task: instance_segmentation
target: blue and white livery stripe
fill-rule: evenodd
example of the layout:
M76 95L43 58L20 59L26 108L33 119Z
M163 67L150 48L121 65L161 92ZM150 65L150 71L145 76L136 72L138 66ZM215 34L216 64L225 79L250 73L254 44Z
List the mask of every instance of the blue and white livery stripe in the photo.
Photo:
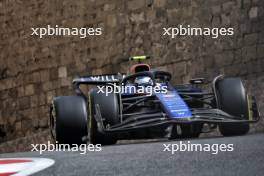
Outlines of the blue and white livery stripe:
M160 93L156 95L161 102L162 105L169 117L174 119L185 118L190 118L192 115L192 113L188 106L185 102L179 95L176 90L172 90L174 91L169 91L165 94Z

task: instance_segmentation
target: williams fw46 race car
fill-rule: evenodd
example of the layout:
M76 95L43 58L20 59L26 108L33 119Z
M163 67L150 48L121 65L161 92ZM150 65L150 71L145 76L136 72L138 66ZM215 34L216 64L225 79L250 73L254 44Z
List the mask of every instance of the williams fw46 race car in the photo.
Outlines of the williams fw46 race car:
M142 61L149 58L148 56L137 56L128 58L132 61L134 60L139 63L132 65L128 74L98 75L80 77L73 79L73 85L76 95L72 96L63 96L55 97L50 108L50 126L52 135L58 143L67 144L79 144L88 142L94 144L100 144L107 145L116 143L119 139L131 139L168 137L169 139L182 138L195 138L204 132L209 132L218 127L223 136L244 135L249 131L249 123L258 121L260 117L255 98L248 95L244 87L240 78L228 78L221 75L214 78L211 84L212 91L210 92L200 89L201 85L205 84L202 78L194 79L190 80L189 84L177 85L172 85L170 81L172 77L171 73L150 69L150 65L142 63ZM89 92L83 92L80 87L82 85L95 85Z

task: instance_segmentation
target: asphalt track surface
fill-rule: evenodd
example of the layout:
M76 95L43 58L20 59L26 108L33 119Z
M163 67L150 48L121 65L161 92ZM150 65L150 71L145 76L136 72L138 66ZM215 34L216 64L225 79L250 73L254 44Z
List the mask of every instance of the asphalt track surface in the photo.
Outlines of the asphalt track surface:
M264 134L255 134L246 136L232 137L202 138L189 141L192 143L203 144L234 144L234 152L219 152L218 154L214 155L209 152L176 152L172 155L169 151L163 152L164 148L163 144L179 144L180 140L169 141L165 140L161 140L153 142L140 142L140 143L116 145L103 147L102 152L89 152L85 155L80 155L79 152L46 152L41 155L37 152L33 152L6 154L1 154L0 158L11 157L41 157L54 159L57 162L53 166L36 174L41 176L52 175L59 175L63 176L72 175L76 176L79 175L105 175L109 176L116 175L127 175L131 176L142 175L159 175L163 176L168 175L175 175L179 176L183 175L208 176L223 176L227 175L252 176L264 176ZM183 142L187 142L187 140L182 140Z

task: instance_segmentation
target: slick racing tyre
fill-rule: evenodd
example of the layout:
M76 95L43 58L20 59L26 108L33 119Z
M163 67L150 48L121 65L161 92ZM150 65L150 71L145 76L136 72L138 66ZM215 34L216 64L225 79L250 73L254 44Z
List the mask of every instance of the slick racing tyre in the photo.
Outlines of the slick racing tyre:
M248 120L249 116L248 104L247 95L244 87L240 78L225 78L216 82L216 93L218 100L219 107L218 108L224 111L229 114L239 118L238 120L240 119L244 120ZM237 123L227 123L219 125L219 129L222 135L224 136L228 136L243 135L249 132L250 127L248 123L241 123L235 122Z
M94 89L90 92L89 103L89 118L88 129L89 139L90 143L95 144L109 145L114 144L117 142L117 138L115 136L111 135L105 134L98 129L98 124L96 120L97 111L99 110L100 112L101 117L100 117L105 127L106 126L110 126L118 123L119 121L119 105L117 95L112 93L107 95L107 97L105 93L98 93L98 89Z
M87 107L86 102L84 98L80 96L60 96L62 97L57 97L54 99L52 104L50 108L50 123L51 133L55 140L62 144L79 144L84 143L83 140L84 137L87 136Z

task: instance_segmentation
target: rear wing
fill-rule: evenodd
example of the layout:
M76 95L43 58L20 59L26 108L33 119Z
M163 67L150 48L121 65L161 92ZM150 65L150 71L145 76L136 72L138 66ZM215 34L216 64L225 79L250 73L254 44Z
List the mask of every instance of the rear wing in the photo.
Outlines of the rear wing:
M74 89L77 95L81 95L84 97L86 97L83 93L81 89L80 90L80 86L81 84L88 85L99 85L116 84L121 83L124 77L126 77L126 74L122 74L118 73L119 74L112 74L96 75L92 75L80 77L74 78L72 82L73 86Z
M99 85L111 83L119 83L125 76L126 78L126 74L106 74L102 75L92 75L81 77L74 78L72 83L75 85L85 84L89 85Z

